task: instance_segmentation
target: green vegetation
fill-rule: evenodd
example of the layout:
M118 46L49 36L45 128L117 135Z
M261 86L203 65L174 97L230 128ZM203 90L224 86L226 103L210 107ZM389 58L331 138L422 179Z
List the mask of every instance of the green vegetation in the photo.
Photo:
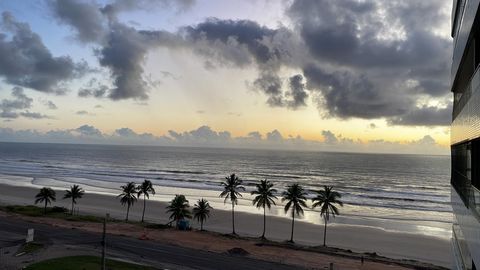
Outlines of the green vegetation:
M66 269L73 270L97 270L101 268L101 258L92 256L73 256L69 257L65 257L47 260L41 262L35 263L25 268L27 270L62 270ZM124 270L154 270L156 269L151 267L140 265L134 264L112 260L107 260L106 265L107 269Z
M0 206L0 211L35 217L43 216L77 222L88 222L103 223L104 218L92 215L73 215L75 203L84 195L84 190L77 185L73 185L66 192L64 199L71 199L71 210L59 206L46 207L57 198L54 190L44 186L35 197L35 204L44 203L43 208L31 205L25 206L12 205L8 206ZM138 187L133 181L121 186L122 192L118 197L122 205L127 205L125 221L128 221L130 207L143 195L143 209L141 222L131 222L133 224L152 229L168 229L174 221L178 229L180 220L192 218L189 202L184 195L177 195L171 200L166 212L170 214L170 222L166 224L158 224L144 223L144 219L146 207L146 201L150 195L155 195L155 190L151 181L145 179ZM324 221L324 237L323 246L326 246L327 225L330 218L340 214L337 206L343 206L340 193L333 190L333 186L324 186L323 190L315 191L315 196L312 200L312 208L321 208L320 214ZM281 201L285 203L284 209L286 214L290 211L292 219L291 228L291 236L289 242L293 243L294 234L295 218L303 215L303 208L307 207L307 193L301 185L295 183L287 186L282 195ZM266 226L266 208L270 209L272 205L276 205L277 193L273 183L265 179L254 185L255 189L251 193L254 197L251 203L259 209L263 208L263 232L260 239L265 240ZM235 207L242 196L241 192L246 190L241 181L235 174L230 174L221 185L223 189L219 197L224 198L224 202L230 201L232 209L232 236L236 236L235 227ZM204 198L198 200L193 209L193 218L199 222L202 232L204 222L208 219L212 208ZM121 222L117 219L109 219L109 222ZM68 212L73 213L68 216Z
M136 192L137 194L137 188L134 182L130 182L125 185L121 186L122 192L121 194L116 197L120 198L121 205L127 205L127 210L126 217L125 221L128 222L129 211L131 206L137 201Z
M189 201L186 199L184 195L176 195L174 198L167 207L167 213L170 213L170 219L176 222L176 226L178 229L179 221L185 218L191 218L191 214L188 208L190 207L189 205Z
M139 199L142 194L143 196L143 209L141 222L143 223L144 222L144 218L146 205L146 199L150 197L149 196L150 194L155 195L155 189L154 189L151 181L145 179L144 182L137 187L138 192L137 196Z
M44 245L40 243L31 242L29 243L23 244L18 250L16 253L17 254L29 254L41 249Z
M235 228L235 222L234 207L238 202L238 197L242 197L242 196L239 191L245 191L245 189L242 185L242 180L239 179L235 174L231 174L230 176L225 177L226 181L221 183L221 184L224 188L225 189L221 192L220 197L225 198L224 202L225 202L229 199L230 199L232 206L232 234L236 235Z
M264 211L263 216L263 232L261 238L265 240L266 222L266 208L270 209L272 204L275 205L275 201L277 198L274 194L278 191L272 187L275 185L266 179L265 180L261 180L259 184L256 184L256 190L252 191L250 195L256 195L252 202L257 208L263 208Z
M287 190L282 193L282 202L287 201L287 202L284 208L286 214L291 208L292 218L292 223L291 238L289 242L293 243L294 226L295 216L302 216L304 212L303 207L307 207L306 202L306 197L307 193L304 190L302 186L297 183L287 186Z
M320 213L324 220L324 239L323 246L326 246L326 239L327 223L331 215L335 218L335 215L339 215L339 211L335 204L337 204L342 207L344 202L340 201L341 194L335 191L333 191L333 187L325 185L323 190L316 191L317 195L316 197L312 199L313 204L312 208L320 207L321 209Z
M61 207L48 207L46 210L46 215L44 209L36 206L30 205L25 206L13 205L7 206L0 206L1 211L35 217L43 216L62 219L69 221L99 222L103 222L103 218L98 217L91 215L80 215L74 216L68 215L68 209Z
M85 192L82 188L77 185L72 185L74 186L71 186L70 190L66 190L66 192L63 198L64 199L71 199L71 214L73 217L74 211L74 205L78 202L75 200L82 198Z
M209 204L210 203L206 200L202 198L201 200L200 198L194 206L193 211L194 215L194 219L198 220L201 224L201 231L203 231L203 225L204 221L208 218L210 214L210 210L213 209Z
M50 188L44 187L42 188L41 188L39 192L35 197L35 204L42 203L43 201L44 205L44 214L46 214L47 210L47 204L51 204L51 201L56 201L56 194L54 190Z

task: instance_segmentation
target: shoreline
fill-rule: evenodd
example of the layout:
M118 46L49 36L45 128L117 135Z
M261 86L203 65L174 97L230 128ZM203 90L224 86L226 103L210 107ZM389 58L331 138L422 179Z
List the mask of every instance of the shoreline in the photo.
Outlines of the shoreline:
M449 240L425 235L388 231L373 227L354 225L332 224L327 227L327 246L351 250L355 252L375 252L379 255L399 259L410 259L450 268L451 258ZM84 197L77 202L81 214L103 215L108 212L113 218L124 219L125 210L114 196L91 193L86 193ZM31 187L12 186L0 183L0 204L32 205L38 189ZM296 243L307 246L317 246L323 244L323 226L296 220L294 239ZM236 212L236 229L239 234L246 237L257 237L261 234L263 220L260 215L242 212ZM274 216L267 216L267 227L266 236L271 240L282 242L288 239L291 227L291 220ZM211 216L204 225L205 230L225 234L231 232L231 212L219 209L215 209L211 212ZM166 224L168 220L168 216L165 212L166 203L154 200L147 201L146 220L153 222ZM140 220L143 200L139 200L131 209L129 220ZM57 201L51 205L63 206L69 209L70 205L68 200L62 200L63 192L59 191L57 195ZM191 221L192 227L197 228L198 223ZM191 208L196 201L190 200Z
M452 213L448 211L438 211L430 212L418 209L402 208L378 205L353 204L344 201L344 205L341 209L341 214L330 220L329 225L354 225L377 228L385 231L418 234L442 238L447 240L451 239L451 227ZM107 188L101 181L92 185L87 178L65 178L59 179L55 177L43 177L12 175L0 175L0 183L12 186L21 186L39 189L45 186L61 191L69 188L71 184L78 184L88 192L113 197L118 196L119 186L124 183L114 182L107 182ZM151 202L167 203L177 194L184 194L193 206L196 199L206 198L214 209L230 212L230 205L224 203L223 199L218 196L221 191L218 185L216 189L194 188L186 186L174 186L155 184L158 193L150 198ZM242 212L248 214L263 215L263 210L255 208L252 204L253 197L250 195L251 185L239 200L234 212ZM317 225L323 225L323 220L320 216L319 209L304 208L304 216L297 220ZM276 205L272 205L272 209L267 209L267 215L284 219L290 220L290 215L286 215L283 208L284 204L278 200ZM110 184L115 183L115 188Z

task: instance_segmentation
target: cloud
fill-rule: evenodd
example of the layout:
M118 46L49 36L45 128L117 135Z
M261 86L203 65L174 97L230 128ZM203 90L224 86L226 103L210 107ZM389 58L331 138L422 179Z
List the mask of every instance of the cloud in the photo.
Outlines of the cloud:
M39 35L32 32L28 24L16 21L12 14L8 12L3 12L0 27L10 35L0 32L0 58L3 62L0 66L0 76L4 77L9 84L26 87L43 92L60 94L66 91L63 84L88 72L88 66L85 62L81 63L74 63L70 57L66 56L54 57L43 43Z
M89 125L83 125L73 130L70 131L73 132L80 135L80 136L93 137L103 137L103 135L101 131L93 126Z
M44 104L51 110L55 110L59 108L57 106L54 102L50 101L45 101Z
M419 108L415 108L407 113L401 116L395 117L389 119L388 123L392 125L422 126L447 126L451 124L452 116L452 106L450 103L447 107L441 108L433 106L423 106Z
M145 9L156 4L185 8L189 7L194 1L185 0L181 1L126 1L115 1L103 7L91 2L79 2L71 0L52 2L51 8L54 15L60 23L69 25L73 29L78 39L82 42L95 44L95 54L101 67L106 68L110 71L113 87L108 87L102 83L96 82L97 86L90 85L79 90L78 95L82 97L108 97L114 100L132 99L139 100L147 100L149 89L158 84L147 77L144 73L143 65L149 50L160 45L171 46L171 42L179 39L176 35L163 31L153 31L139 30L120 22L117 18L118 12Z
M263 74L253 82L254 87L261 90L263 92L268 96L267 104L273 107L278 107L284 105L282 87L282 82L279 76L275 74L269 73Z
M19 87L13 87L11 96L15 99L3 99L0 103L0 117L5 118L17 118L19 114L17 112L18 110L29 109L32 105L33 99L28 97L24 93L23 88Z
M85 116L89 115L87 116L92 116L96 115L85 110L81 110L74 113L77 115Z
M62 23L70 26L75 32L78 39L83 42L89 42L98 41L102 39L106 32L106 22L104 19L99 6L87 2L83 2L72 0L56 0L49 3L56 19Z
M118 13L126 11L144 10L148 11L153 10L160 8L171 8L175 9L179 12L185 11L191 8L195 4L196 0L116 0L102 8L102 12L112 20L116 20Z
M233 137L229 131L216 131L207 126L202 126L196 129L182 132L170 130L167 135L156 136L150 133L138 133L129 128L120 128L111 133L104 133L92 125L83 125L75 129L51 130L44 133L33 130L15 130L8 128L0 128L0 141L15 142L40 142L73 143L118 144L176 146L215 147L269 149L315 151L366 152L395 153L436 154L449 154L449 147L438 145L433 137L427 134L419 139L405 142L378 140L373 140L365 142L352 138L345 138L328 130L322 131L325 141L307 140L298 136L292 136L284 137L277 129L263 135L257 131L250 132L247 136Z
M335 134L332 132L328 130L324 130L323 132L322 130L322 135L324 138L324 142L329 145L338 143L338 140Z
M288 101L288 106L295 109L297 108L306 106L306 99L308 98L308 94L305 90L305 85L303 82L303 76L300 74L296 74L298 75L292 76L289 80L290 92L287 92L287 96L291 96L292 100Z
M273 29L248 20L224 20L211 18L202 23L184 28L182 34L195 52L215 65L245 68L254 67L258 69L259 75L250 86L264 93L267 97L267 104L274 107L284 107L295 109L304 105L309 95L314 97L320 110L330 117L374 119L381 118L390 119L407 115L418 106L414 103L420 97L444 98L448 93L448 77L449 55L452 47L449 37L439 35L432 30L448 16L443 14L438 1L407 2L399 1L318 1L295 0L286 12L293 22L293 30L281 26ZM278 73L282 67L300 69L303 73L298 75L306 78L306 88L297 80L296 88L292 88L292 82L290 77L290 91L283 88L287 85ZM424 18L421 23L416 24L411 14ZM424 125L435 125L439 122L425 122Z
M109 89L109 87L103 84L93 77L85 86L78 91L78 96L81 97L89 97L102 98L106 96Z
M150 91L158 86L145 73L143 65L149 52L154 49L160 47L172 50L182 49L191 51L204 60L209 69L221 67L230 68L255 69L258 75L249 86L263 93L269 106L286 108L294 110L306 106L310 97L325 117L337 118L384 119L392 125L412 125L414 115L423 115L422 121L417 121L418 126L444 125L446 121L439 120L445 113L439 108L420 108L417 100L428 98L444 101L449 92L449 67L452 42L448 36L438 34L438 27L449 18L444 12L443 3L434 0L416 1L382 1L374 0L360 1L296 0L289 2L285 15L290 19L288 26L280 25L274 28L268 27L251 20L234 20L211 18L194 25L185 26L174 32L155 30L141 30L120 21L119 12L138 10L147 10L155 7L190 7L194 1L160 1L155 4L151 1L114 1L105 6L89 2L78 2L70 0L53 2L52 9L58 21L71 27L79 41L93 43L100 66L109 71L111 76L111 87L104 83L81 88L78 95L82 97L107 97L113 100L133 99L139 101L148 99Z
M357 74L347 71L335 71L332 73L327 72L317 65L309 65L304 68L304 73L308 81L308 87L311 89L318 89L321 93L323 98L324 104L322 104L329 114L340 118L349 118L354 117L368 119L397 116L406 113L412 103L411 96L401 94L401 89L395 89L399 91L385 91L369 79L367 75L363 74ZM391 85L391 89L396 88Z
M24 117L26 118L33 119L49 119L53 118L47 115L35 112L26 111L24 112L20 112L19 114Z
M275 130L272 131L267 133L266 136L266 140L272 142L279 142L283 140L284 139L282 135L279 131L275 129Z
M183 143L187 145L199 144L212 145L220 143L224 144L229 142L231 138L230 132L226 131L222 131L218 132L213 130L207 126L202 126L196 129L186 132L181 133L171 130L168 131L169 135L179 143Z
M5 118L10 120L15 118L22 117L30 119L37 119L52 118L50 116L35 112L30 112L28 109L32 108L33 99L25 95L23 88L19 87L13 87L11 93L12 99L4 99L0 101L0 118Z

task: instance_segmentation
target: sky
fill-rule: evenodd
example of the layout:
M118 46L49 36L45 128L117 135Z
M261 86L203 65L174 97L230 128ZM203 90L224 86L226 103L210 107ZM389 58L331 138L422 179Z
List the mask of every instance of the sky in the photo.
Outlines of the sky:
M272 148L300 150L447 154L449 149L451 113L450 72L452 45L450 34L451 1L418 0L289 0L246 0L240 1L226 0L88 0L26 1L0 0L0 141L129 144Z

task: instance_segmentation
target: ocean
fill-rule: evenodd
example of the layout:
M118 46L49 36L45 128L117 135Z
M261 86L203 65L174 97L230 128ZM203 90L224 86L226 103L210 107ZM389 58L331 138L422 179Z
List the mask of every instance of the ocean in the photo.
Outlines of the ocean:
M168 201L176 194L185 194L192 204L200 197L210 200L215 208L229 210L231 205L223 205L223 199L217 197L221 189L220 183L231 173L235 173L242 179L247 190L239 203L238 210L258 214L264 213L252 206L250 192L258 181L265 178L274 182L280 194L287 185L296 182L304 186L310 194L326 185L331 185L341 193L345 206L340 209L341 215L332 221L332 225L370 226L386 230L425 234L448 239L451 235L452 210L450 204L450 156L438 156L315 152L283 151L272 150L139 146L87 145L21 143L0 143L0 183L19 186L50 187L63 190L73 184L79 184L88 192L116 195L120 193L120 186L129 181L140 183L145 179L152 180L158 193L152 199ZM317 210L307 209L302 221L322 224ZM268 214L286 218L281 201Z

